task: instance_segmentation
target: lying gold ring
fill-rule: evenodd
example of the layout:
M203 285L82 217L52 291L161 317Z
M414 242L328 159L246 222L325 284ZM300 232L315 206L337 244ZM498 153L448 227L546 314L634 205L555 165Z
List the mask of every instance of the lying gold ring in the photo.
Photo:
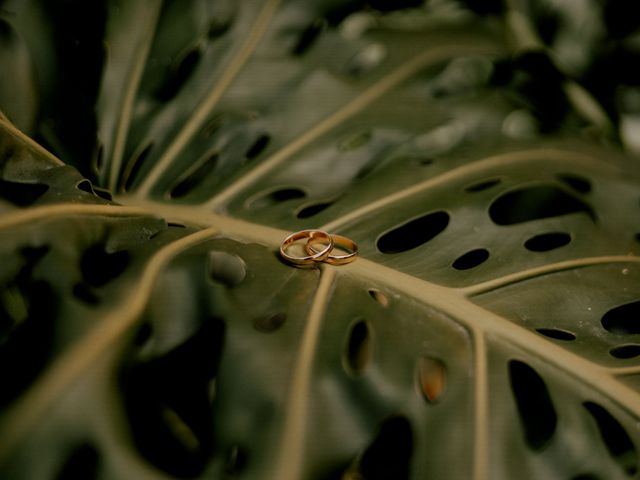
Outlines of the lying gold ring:
M356 243L352 240L344 236L332 234L331 237L335 246L339 246L351 252L343 255L337 255L329 254L324 261L325 262L334 265L340 265L349 263L355 260L358 254L358 248ZM305 251L311 255L318 252L313 246L314 243L324 243L324 239L318 238L310 238L305 245Z
M286 237L283 241L280 247L280 253L283 258L294 265L308 265L323 261L328 257L334 246L334 242L331 236L326 232L319 230L302 230ZM319 239L322 243L326 243L326 247L319 251L314 249L311 251L307 250L308 256L304 256L300 257L289 255L286 251L290 245L301 239L307 238L308 242L314 239Z

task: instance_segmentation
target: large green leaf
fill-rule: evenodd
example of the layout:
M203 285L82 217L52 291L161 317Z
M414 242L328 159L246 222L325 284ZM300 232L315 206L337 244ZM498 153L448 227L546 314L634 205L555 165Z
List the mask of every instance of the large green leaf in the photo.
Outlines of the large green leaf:
M528 2L487 3L290 0L205 1L109 0L93 9L76 2L23 0L2 3L0 57L5 68L0 83L0 259L0 477L14 479L74 478L463 479L638 479L640 400L640 267L640 172L633 156L636 83L617 65L605 82L597 71L611 52L635 59L624 10L584 2L583 8ZM298 269L280 260L277 248L289 232L314 227L349 237L359 244L360 258L348 265ZM589 40L573 51L569 48L578 31ZM99 76L84 62L105 58Z

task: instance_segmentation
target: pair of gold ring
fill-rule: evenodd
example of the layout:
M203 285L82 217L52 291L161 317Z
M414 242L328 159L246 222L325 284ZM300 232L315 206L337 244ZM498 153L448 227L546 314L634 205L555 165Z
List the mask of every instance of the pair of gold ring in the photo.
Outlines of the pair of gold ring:
M358 248L355 242L348 238L340 235L332 235L320 230L302 230L286 237L283 241L280 247L280 255L288 262L297 266L309 266L319 262L328 263L334 265L340 265L352 262L356 257L358 253ZM308 255L296 256L287 252L290 246L300 240L307 239L303 249ZM333 250L337 246L348 253L343 254L332 254ZM317 245L323 246L320 249Z

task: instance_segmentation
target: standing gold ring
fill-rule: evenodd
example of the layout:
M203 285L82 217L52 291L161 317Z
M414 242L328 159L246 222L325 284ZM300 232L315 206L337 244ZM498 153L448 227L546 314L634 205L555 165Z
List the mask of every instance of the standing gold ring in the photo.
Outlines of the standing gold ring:
M309 265L323 261L328 257L334 246L333 238L326 232L319 230L302 230L286 237L283 241L280 247L280 253L283 258L294 265ZM313 239L327 245L322 250L306 249L308 256L294 256L287 253L287 249L299 239L308 239L307 244Z
M337 255L329 254L323 262L335 265L340 265L349 263L355 260L358 253L358 248L356 243L352 240L344 236L332 234L331 238L335 246L339 246L350 252L343 255ZM319 252L315 249L313 243L320 243L324 244L326 240L317 236L316 238L309 238L305 246L305 251L311 255ZM320 251L324 252L325 248Z

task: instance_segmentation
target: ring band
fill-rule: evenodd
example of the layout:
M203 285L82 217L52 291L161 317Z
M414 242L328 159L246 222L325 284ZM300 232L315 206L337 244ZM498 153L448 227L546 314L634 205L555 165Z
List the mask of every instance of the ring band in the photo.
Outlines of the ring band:
M342 255L337 255L329 254L323 262L335 265L340 265L349 263L355 260L358 253L358 248L356 243L352 240L344 236L332 234L331 236L334 246L339 246L345 248L346 250L350 250L350 253ZM305 245L305 251L311 255L319 252L313 246L314 243L324 243L324 239L318 238L310 238ZM321 251L324 252L325 248Z
M334 246L334 241L331 235L321 230L302 230L286 237L283 241L280 247L280 253L283 258L294 265L308 265L323 261L328 257ZM314 249L310 250L305 248L309 255L300 257L290 255L286 251L290 245L301 239L308 239L307 243L315 239L317 239L324 244L326 241L326 247L319 251Z

